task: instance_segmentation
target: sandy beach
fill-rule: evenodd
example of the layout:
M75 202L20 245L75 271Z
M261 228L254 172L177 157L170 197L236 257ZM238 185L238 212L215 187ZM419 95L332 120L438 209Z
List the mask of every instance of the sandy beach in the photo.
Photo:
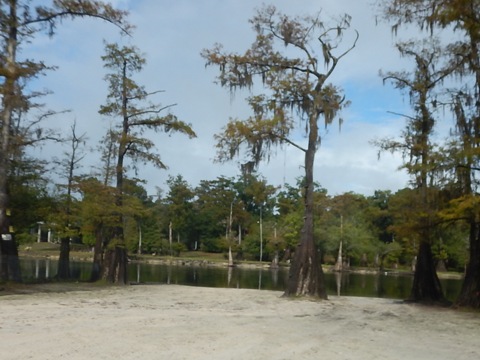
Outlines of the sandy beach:
M235 289L202 288L172 285L137 285L139 286L70 289L66 291L48 290L0 296L1 321L0 326L1 359L230 359L394 359L451 360L480 359L480 314L419 306L386 299L330 296L328 302L281 298L282 292Z

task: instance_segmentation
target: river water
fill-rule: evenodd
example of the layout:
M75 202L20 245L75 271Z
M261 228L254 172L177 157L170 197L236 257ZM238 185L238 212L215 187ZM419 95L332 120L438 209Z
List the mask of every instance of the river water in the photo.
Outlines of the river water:
M234 288L241 288L284 291L289 269L281 268L277 270L241 268L182 266L131 263L128 267L129 281L141 283L170 284L211 287ZM412 284L413 277L409 275L376 274L336 273L326 273L325 276L328 295L337 295L403 299L408 298ZM57 271L57 261L46 259L21 259L22 278L27 281L53 278ZM91 269L91 263L85 262L71 262L71 269L72 277L80 281L89 281ZM458 279L441 279L442 285L446 298L453 301L460 292L462 281Z

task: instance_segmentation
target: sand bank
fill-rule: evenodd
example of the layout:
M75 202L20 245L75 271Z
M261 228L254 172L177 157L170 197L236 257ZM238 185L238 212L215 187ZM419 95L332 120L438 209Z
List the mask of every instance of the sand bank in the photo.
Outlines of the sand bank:
M331 296L329 301L294 300L282 298L280 292L237 289L220 289L165 285L143 285L62 292L35 292L27 294L0 296L0 359L224 359L403 359L450 359L480 359L480 315L443 309L433 309L386 299Z

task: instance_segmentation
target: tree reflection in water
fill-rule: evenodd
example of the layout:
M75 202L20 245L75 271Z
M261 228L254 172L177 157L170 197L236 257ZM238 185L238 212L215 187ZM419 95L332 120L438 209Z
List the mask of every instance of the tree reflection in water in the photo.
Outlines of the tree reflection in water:
M163 284L174 284L194 286L240 288L267 290L284 291L288 275L288 269L284 268L272 269L256 269L233 267L176 266L131 263L128 268L130 281L140 283ZM409 275L369 274L358 274L346 272L325 273L328 295L349 296L374 297L401 299L408 298L411 288L413 278ZM49 259L21 259L21 269L24 282L35 281L52 278L56 275L57 262ZM71 271L73 278L79 281L89 281L92 266L90 262L71 262ZM462 281L457 279L445 279L441 281L446 297L450 300L454 300L459 293Z

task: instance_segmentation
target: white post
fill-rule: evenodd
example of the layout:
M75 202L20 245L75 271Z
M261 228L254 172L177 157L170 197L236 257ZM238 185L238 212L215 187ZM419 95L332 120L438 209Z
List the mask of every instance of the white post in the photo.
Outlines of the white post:
M40 261L39 259L35 259L35 278L38 279L39 277L39 272L40 266L39 261Z
M142 233L141 226L140 223L138 227L139 233L139 237L138 252L139 256L142 252Z
M276 222L274 225L274 243L275 247L274 258L272 263L271 266L276 269L277 267L278 269L279 261L278 243L277 240L277 231Z
M240 225L239 223L238 228L238 244L241 245L242 239L241 223Z
M260 223L259 221L260 229L260 262L262 262L263 256L263 233L262 216L262 207L260 207Z
M232 232L233 214L233 201L231 202L229 218L228 231L228 243L229 247L228 260L228 265L229 267L233 267L234 263L233 265L232 247L231 243L232 239Z
M38 223L37 221L38 227L37 238L37 242L40 243L41 241L41 225L44 223L40 221Z
M338 271L342 271L343 269L343 258L342 254L343 250L343 215L341 215L340 220L341 220L340 227L340 241L338 253L337 257L337 261L335 265L335 270Z
M170 253L170 257L172 254L172 222L170 222L169 225L169 237Z

